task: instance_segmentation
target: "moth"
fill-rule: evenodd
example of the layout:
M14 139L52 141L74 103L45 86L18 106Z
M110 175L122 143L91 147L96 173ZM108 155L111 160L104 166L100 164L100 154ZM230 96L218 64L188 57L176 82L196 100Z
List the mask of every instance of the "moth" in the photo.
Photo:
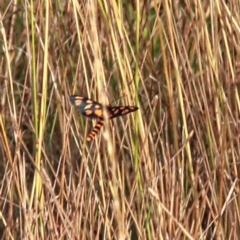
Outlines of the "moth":
M122 116L135 111L139 108L135 106L114 106L116 107L108 106L104 106L98 102L85 97L83 97L76 95L71 95L70 97L70 101L73 106L80 112L80 114L91 119L98 119L98 120L95 126L92 131L88 134L87 138L87 142L93 140L96 135L98 134L104 123L104 118L103 109L105 108L106 110L108 119L112 119L119 116Z

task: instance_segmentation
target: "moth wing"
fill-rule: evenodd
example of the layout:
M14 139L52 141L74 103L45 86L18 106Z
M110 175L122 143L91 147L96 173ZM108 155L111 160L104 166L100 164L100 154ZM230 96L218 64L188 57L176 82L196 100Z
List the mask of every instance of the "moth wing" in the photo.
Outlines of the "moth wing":
M102 105L99 103L88 98L75 95L71 95L73 96L70 96L70 101L73 106L80 112L80 114L84 116L92 119L101 118L103 115Z
M134 106L118 106L114 107L108 107L109 117L110 119L120 116L122 116L135 111L138 110L138 107Z

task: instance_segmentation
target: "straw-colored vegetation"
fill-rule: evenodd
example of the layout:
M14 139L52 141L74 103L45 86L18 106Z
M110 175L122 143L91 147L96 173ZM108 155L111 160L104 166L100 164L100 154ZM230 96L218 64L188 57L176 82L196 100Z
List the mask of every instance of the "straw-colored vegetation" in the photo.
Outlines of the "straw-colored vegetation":
M239 162L240 158L239 112L240 108L239 89L240 37L240 2L235 0L197 1L120 1L103 0L95 1L49 1L45 0L31 1L6 0L0 2L0 96L1 100L0 125L0 239L204 239L239 239L240 229ZM69 96L73 94L87 97L105 104L139 106L139 111L106 122L99 135L91 142L86 142L86 137L96 122L83 117L70 105Z

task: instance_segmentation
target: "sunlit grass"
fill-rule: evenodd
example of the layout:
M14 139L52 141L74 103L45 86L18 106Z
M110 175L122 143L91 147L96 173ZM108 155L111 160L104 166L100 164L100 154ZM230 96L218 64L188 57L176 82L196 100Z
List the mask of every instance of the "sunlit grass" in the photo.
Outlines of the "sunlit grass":
M16 1L1 1L0 29L1 52L0 93L1 98L0 115L0 172L1 176L0 193L0 225L1 239L238 239L240 221L238 186L238 168L240 152L238 123L239 113L239 59L238 55L239 7L236 2L228 3L215 1L211 6L208 1L192 2L177 2L137 1L60 1ZM81 116L70 104L68 96L73 94L84 96L104 104L138 106L138 111L105 123L104 127L91 143L86 138L96 123Z

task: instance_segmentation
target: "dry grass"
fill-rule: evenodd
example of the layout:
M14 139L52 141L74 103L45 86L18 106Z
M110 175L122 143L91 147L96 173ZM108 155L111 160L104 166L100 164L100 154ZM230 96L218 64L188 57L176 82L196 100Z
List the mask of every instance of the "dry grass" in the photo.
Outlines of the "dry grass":
M239 239L240 229L239 162L240 156L239 135L239 76L240 50L239 46L240 32L240 5L238 1L201 1L132 1L32 1L6 1L0 1L0 39L1 43L0 78L1 113L0 118L0 221L0 239L200 239ZM70 105L69 98L70 94L78 94L105 103L109 102L113 105L139 105L139 111L106 123L103 131L90 143L86 142L86 136L91 130L94 123L82 117Z

